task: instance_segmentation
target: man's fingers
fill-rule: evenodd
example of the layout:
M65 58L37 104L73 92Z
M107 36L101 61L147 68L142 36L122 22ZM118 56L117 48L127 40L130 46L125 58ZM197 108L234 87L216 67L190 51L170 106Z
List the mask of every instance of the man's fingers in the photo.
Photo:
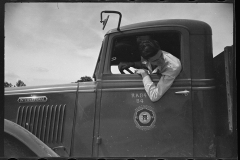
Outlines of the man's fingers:
M141 74L139 69L137 69L136 71L135 69L135 74Z
M124 64L124 66L123 64L121 68L126 69L127 67L128 66Z
M123 70L129 68L128 65L124 64L121 64L119 68Z

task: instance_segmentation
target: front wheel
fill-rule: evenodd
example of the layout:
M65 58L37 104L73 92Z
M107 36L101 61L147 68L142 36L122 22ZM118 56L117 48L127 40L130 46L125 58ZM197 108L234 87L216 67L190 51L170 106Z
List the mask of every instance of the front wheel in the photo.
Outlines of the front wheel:
M5 133L4 136L4 157L11 158L29 157L37 157L37 155L31 151L28 147L18 140L12 136L8 134Z

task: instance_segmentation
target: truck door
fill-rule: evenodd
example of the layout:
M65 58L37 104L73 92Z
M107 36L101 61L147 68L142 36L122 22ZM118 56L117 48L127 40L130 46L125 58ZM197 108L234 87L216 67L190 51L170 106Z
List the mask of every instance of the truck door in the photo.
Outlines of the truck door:
M191 157L193 154L193 127L192 123L191 92L190 64L189 47L189 35L188 31L182 28L174 27L166 27L164 28L152 28L121 32L109 35L109 40L104 68L104 72L102 76L102 87L101 106L99 120L99 125L98 140L98 155L100 157L174 157ZM149 35L159 42L161 49L173 54L181 60L182 66L182 71L171 87L160 100L156 102L152 102L149 98L144 89L141 76L134 74L121 74L118 70L117 65L122 61L138 61L140 57L139 53L137 52L136 39L140 35ZM129 54L127 49L120 54L115 53L115 48L117 44L122 42L126 42L135 47L131 48ZM159 80L161 75L150 75L155 85Z

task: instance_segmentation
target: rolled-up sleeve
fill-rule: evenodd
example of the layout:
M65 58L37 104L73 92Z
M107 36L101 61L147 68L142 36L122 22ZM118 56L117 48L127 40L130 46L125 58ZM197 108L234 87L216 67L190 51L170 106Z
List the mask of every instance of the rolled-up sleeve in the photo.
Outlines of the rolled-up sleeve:
M176 60L171 62L164 70L165 71L161 73L162 75L157 85L154 84L151 79L150 76L145 76L143 79L143 81L144 87L151 101L155 102L159 100L166 92L171 86L173 83L176 77L177 77L181 70L181 64L179 60L178 59Z

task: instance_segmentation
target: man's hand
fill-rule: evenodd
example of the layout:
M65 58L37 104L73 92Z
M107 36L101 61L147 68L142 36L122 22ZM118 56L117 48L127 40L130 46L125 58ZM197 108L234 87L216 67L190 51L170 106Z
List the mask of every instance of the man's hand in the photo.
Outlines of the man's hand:
M148 75L148 71L144 69L137 69L136 71L135 69L135 74L138 74L142 76L142 78L143 78Z
M120 62L118 66L119 71L122 73L123 73L123 70L126 69L127 69L133 66L135 64L132 62Z

